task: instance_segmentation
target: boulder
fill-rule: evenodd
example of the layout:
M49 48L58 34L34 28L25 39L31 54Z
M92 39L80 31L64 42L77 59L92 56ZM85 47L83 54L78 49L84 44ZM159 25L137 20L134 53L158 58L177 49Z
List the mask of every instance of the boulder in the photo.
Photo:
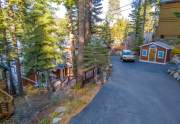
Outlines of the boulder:
M59 117L55 117L54 119L53 117L52 124L60 124L60 121L63 119Z
M172 75L177 71L174 70L173 69L170 73L170 75Z
M180 56L175 56L172 58L172 62L175 62L173 63L179 64L180 62Z
M180 77L180 73L179 72L175 72L173 75L174 78L177 79Z
M176 68L174 67L172 67L168 69L168 73L170 74L171 72L176 70Z
M56 108L55 112L59 114L63 113L67 110L66 109L65 107L60 107Z

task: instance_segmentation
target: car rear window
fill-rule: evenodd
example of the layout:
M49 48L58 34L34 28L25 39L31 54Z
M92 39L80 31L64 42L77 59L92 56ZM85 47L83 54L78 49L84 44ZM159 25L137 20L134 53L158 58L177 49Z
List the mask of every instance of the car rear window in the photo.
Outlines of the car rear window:
M123 54L126 55L132 55L132 52L130 51L124 51Z

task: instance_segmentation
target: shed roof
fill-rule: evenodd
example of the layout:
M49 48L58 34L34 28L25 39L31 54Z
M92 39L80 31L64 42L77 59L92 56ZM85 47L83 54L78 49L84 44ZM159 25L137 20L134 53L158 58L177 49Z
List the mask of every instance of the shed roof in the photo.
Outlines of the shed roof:
M167 49L173 49L173 47L163 42L159 41L155 42L153 42L146 44L140 46L140 47L153 44Z

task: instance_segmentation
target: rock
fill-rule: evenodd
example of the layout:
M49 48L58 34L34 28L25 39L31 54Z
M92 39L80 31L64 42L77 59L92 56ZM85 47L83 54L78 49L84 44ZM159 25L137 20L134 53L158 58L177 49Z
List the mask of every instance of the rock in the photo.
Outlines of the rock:
M53 117L52 124L60 124L60 122L62 119L63 118L56 117L54 119Z
M54 111L59 114L61 113L64 113L66 110L66 108L64 107L59 107Z
M171 69L168 69L167 73L168 71L169 75L171 73Z
M172 75L177 71L174 70L170 72L170 75Z
M173 75L174 78L176 79L180 76L178 72L175 72Z
M180 76L176 79L179 81L180 81Z
M65 113L63 113L62 113L57 116L61 118L64 114Z
M172 58L172 62L175 62L173 63L179 64L180 62L180 56L175 56Z

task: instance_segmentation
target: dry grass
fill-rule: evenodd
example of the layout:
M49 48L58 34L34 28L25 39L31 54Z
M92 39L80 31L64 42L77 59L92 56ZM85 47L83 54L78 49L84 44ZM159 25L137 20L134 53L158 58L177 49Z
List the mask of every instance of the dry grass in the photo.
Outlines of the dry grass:
M65 107L67 108L67 112L65 114L62 119L62 123L64 124L68 124L71 118L78 114L79 113L92 101L94 97L98 92L100 88L101 87L95 84L89 84L87 85L83 88L82 89L76 88L71 90L69 94L71 98L71 99L64 103Z
M60 100L57 104L50 107L45 110L38 115L39 124L50 124L50 122L52 122L53 117L56 117L57 115L54 111L55 109L61 106L64 106L66 109L66 111L62 117L61 123L64 124L68 124L71 118L78 114L79 113L92 101L94 97L98 92L99 91L101 86L97 85L93 83L89 83L83 88L78 87L80 86L75 86L74 88L69 90L65 98Z

